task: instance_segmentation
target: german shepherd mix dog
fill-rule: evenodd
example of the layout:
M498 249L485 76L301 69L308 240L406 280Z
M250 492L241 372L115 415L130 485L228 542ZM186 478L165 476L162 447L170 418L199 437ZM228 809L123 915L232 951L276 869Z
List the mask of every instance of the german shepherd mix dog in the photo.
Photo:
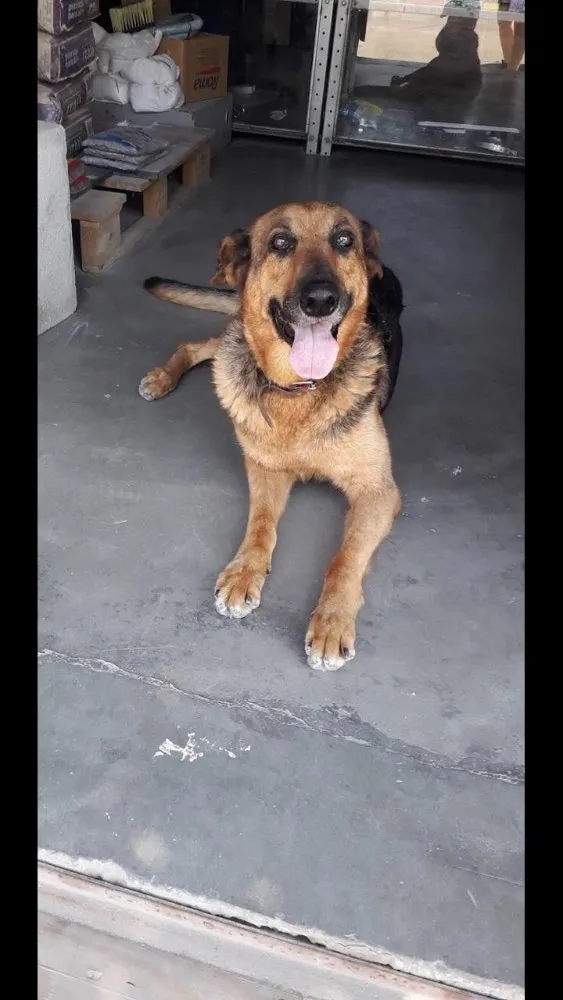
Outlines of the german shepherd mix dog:
M356 618L363 602L362 582L374 552L391 529L402 502L393 477L388 440L380 413L389 401L397 376L402 344L400 318L403 306L401 285L392 271L381 263L378 232L342 207L321 203L285 204L258 218L248 231L238 230L223 240L212 285L229 285L229 290L216 291L157 278L148 279L144 285L154 296L181 304L233 315L222 336L181 344L169 360L143 378L138 389L143 399L154 400L171 392L189 368L212 359L214 384L220 402L229 415L244 455L251 503L246 534L236 554L218 578L215 593L215 609L223 616L240 619L258 607L276 543L277 526L295 481L316 478L331 481L350 501L342 545L328 568L321 595L305 636L305 650L310 668L321 671L336 670L355 655Z

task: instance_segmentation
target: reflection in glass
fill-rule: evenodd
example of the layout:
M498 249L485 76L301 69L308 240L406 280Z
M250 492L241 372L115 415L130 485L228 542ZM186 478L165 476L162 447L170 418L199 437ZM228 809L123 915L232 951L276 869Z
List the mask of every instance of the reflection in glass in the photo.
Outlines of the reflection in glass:
M506 19L501 16L498 21L499 36L502 53L502 67L514 71L521 69L525 48L525 26L524 21ZM499 15L511 13L525 15L525 0L499 0Z
M231 38L231 47L236 46L236 71L231 87L233 95L233 125L240 130L266 130L301 135L305 134L318 8L316 2L290 2L286 0L262 0L262 2L248 5L247 16L240 21L235 43Z
M440 14L428 12L427 0L411 0L408 10L354 11L352 15L336 136L342 140L512 161L524 160L524 138L524 0L500 0L501 6L481 0L448 0Z

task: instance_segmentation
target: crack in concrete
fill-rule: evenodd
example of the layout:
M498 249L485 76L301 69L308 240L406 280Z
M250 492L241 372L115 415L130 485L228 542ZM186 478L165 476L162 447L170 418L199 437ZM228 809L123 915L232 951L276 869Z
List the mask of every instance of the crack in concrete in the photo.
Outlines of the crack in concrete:
M456 870L462 871L479 877L487 878L513 885L520 888L524 888L525 884L523 881L515 880L485 872L481 872L477 870L468 868L458 865L451 865L450 867Z
M71 667L77 667L96 673L104 673L134 681L216 707L224 708L249 728L261 729L256 724L254 717L276 724L291 726L357 745L380 750L387 753L394 754L433 768L454 771L516 785L525 783L525 768L518 765L495 765L485 761L479 766L471 766L466 758L456 761L446 755L441 754L388 737L370 724L363 721L355 710L346 706L327 705L309 711L309 719L297 714L284 706L264 705L251 701L239 702L184 689L162 678L139 674L102 658L75 656L47 648L38 652L38 660L47 657Z

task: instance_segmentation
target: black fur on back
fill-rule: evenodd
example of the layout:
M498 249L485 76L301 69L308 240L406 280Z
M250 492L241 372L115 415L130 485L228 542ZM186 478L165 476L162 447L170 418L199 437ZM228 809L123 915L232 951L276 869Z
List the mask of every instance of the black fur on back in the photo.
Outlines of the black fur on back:
M394 272L387 265L382 265L382 277L375 276L370 280L367 316L368 325L377 332L383 344L387 358L389 385L386 399L381 406L381 413L390 402L396 385L402 352L403 337L400 318L404 308L402 285Z

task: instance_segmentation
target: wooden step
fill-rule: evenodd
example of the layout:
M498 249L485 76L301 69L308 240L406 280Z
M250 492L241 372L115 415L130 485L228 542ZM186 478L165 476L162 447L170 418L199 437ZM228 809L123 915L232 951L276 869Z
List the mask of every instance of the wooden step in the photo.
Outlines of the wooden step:
M71 216L73 220L77 220L81 222L102 223L121 211L122 206L126 200L126 195L114 191L89 190L71 203Z
M80 223L80 245L82 269L86 272L102 270L115 256L121 244L121 231L120 216L122 207L126 200L126 194L108 191L90 190L71 202L71 218Z

